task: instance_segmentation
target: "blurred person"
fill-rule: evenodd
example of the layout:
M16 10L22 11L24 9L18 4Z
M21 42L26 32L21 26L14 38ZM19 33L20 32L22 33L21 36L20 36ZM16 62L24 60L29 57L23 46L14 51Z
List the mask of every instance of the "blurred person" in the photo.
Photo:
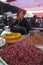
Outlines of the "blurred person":
M18 15L16 21L10 26L11 30L11 32L18 32L22 34L22 35L27 34L30 32L28 31L32 29L31 28L27 21L24 17L24 16L26 12L27 11L21 10L18 12Z
M32 27L35 27L36 25L35 21L36 21L37 16L35 14L34 16L30 18L30 20Z
M43 28L43 16L41 20L42 26Z
M4 22L2 16L0 19L0 29L3 29L4 25Z
M8 24L7 19L7 15L5 13L2 18L4 22L5 26L9 25Z
M36 25L34 26L39 27L40 27L40 21L42 20L36 19L35 23Z
M31 21L30 23L30 18L28 17L26 18L30 26L30 28L32 28Z
M41 18L38 19L39 27L43 27L42 26Z
M8 24L9 27L13 22L14 21L12 16L10 16L7 18Z

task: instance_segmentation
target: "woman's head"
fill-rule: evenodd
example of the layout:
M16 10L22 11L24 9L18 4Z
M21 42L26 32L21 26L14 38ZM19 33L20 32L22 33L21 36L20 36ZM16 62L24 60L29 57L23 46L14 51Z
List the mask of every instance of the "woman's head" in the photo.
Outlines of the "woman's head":
M24 18L24 16L26 12L25 10L21 9L20 8L17 14L17 18L20 18L18 19Z
M19 12L20 18L24 18L25 13L24 12L20 12L20 14Z

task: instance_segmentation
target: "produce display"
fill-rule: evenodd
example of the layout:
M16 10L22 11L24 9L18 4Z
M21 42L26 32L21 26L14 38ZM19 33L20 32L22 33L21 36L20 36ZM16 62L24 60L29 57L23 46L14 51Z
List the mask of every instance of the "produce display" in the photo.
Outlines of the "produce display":
M39 34L35 33L31 33L25 36L23 36L19 33L9 33L11 34L7 34L3 35L3 38L5 38L7 43L7 44L11 44L20 42L29 43L33 45L43 45L43 36L42 36Z
M30 35L24 40L24 42L29 43L33 45L43 45L43 36L42 36L39 34L35 33Z
M8 65L43 65L43 51L42 51L36 47L32 45L21 43L15 43L17 44L13 44L4 48L1 52L0 50L0 55L5 61Z
M19 33L12 33L8 34L4 34L3 37L4 38L7 40L16 40L20 38L21 38L22 35Z

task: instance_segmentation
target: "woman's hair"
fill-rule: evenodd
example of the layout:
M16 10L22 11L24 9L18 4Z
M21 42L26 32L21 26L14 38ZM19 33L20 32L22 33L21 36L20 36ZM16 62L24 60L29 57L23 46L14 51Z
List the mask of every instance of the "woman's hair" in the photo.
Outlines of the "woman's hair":
M18 12L19 15L22 11L24 15L26 12L27 11L23 9L19 9Z

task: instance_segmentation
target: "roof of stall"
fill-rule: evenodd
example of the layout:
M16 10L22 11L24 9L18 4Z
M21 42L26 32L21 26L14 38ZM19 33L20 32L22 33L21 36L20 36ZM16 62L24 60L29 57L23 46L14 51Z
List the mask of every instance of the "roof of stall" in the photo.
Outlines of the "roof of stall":
M17 12L19 8L15 6L12 6L7 3L4 3L0 1L0 15L4 14L6 12L11 11L12 13L16 13Z
M15 6L25 9L29 8L28 9L30 8L43 6L43 0L14 0L16 1L12 0L12 1L8 3L11 5Z

